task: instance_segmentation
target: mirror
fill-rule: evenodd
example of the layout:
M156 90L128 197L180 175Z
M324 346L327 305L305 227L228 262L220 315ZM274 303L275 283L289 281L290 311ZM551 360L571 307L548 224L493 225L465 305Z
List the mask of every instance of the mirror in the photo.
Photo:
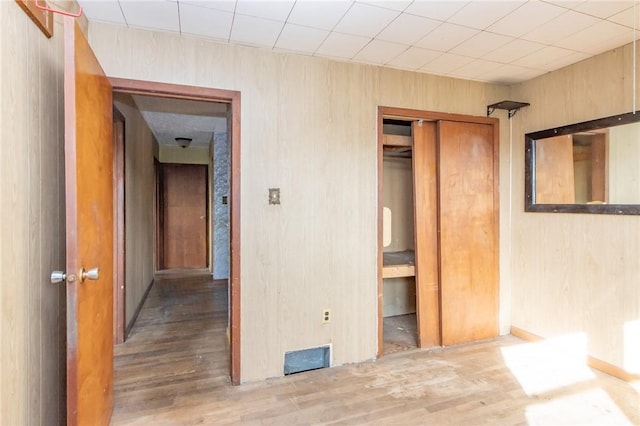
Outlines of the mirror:
M550 212L640 215L640 113L631 113L525 134L525 212Z

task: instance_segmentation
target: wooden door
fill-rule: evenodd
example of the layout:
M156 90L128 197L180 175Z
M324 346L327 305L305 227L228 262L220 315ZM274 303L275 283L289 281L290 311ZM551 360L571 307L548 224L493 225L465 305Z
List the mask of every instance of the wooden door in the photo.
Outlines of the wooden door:
M74 19L66 17L64 24L65 177L66 212L67 366L67 417L69 425L105 425L109 423L113 401L113 168L112 125L112 97L110 84ZM84 279L82 270L99 267L99 279Z
M419 347L423 348L440 345L440 323L438 261L437 230L438 225L437 192L436 147L436 122L412 122L413 148L414 208L416 289L416 303L418 342Z
M451 345L495 337L498 333L498 264L497 145L492 125L461 122L438 121L439 155L440 258L440 273L442 345Z
M208 261L207 165L162 164L162 215L163 225L162 232L163 252L161 257L163 261L163 269L182 268L207 268Z

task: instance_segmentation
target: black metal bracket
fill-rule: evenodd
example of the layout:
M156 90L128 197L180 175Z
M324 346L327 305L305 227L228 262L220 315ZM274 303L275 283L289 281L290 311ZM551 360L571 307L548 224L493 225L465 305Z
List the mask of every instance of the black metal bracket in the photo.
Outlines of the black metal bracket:
M487 117L491 116L494 111L498 109L507 110L508 112L508 118L511 119L516 113L520 108L525 107L530 105L530 103L505 100L497 103L493 104L487 106Z

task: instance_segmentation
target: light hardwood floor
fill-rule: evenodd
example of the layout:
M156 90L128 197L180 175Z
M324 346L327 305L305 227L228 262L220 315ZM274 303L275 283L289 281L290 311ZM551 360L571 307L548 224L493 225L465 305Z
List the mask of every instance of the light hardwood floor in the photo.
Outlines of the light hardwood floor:
M228 381L228 347L226 342L227 288L225 281L213 281L207 276L192 275L184 278L168 277L157 279L128 341L116 347L115 409L112 419L112 425L269 424L370 424L393 425L405 424L464 425L494 424L507 425L534 424L640 424L640 406L638 389L553 352L554 348L544 343L528 343L511 336L472 344L433 350L412 349L388 355L378 360L319 370L233 387Z

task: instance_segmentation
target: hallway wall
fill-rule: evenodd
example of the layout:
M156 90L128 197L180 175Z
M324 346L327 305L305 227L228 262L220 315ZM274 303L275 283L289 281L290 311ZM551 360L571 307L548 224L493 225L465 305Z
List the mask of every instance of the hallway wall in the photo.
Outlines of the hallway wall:
M125 191L126 214L125 221L125 251L126 255L125 264L126 275L125 308L125 324L129 324L147 289L153 280L154 274L155 200L155 185L153 149L155 142L153 134L130 96L122 93L114 93L114 103L125 118Z
M375 358L377 349L377 106L383 105L485 116L486 105L506 98L509 89L505 87L359 64L350 64L305 56L272 52L251 47L233 46L175 34L146 31L95 23L90 27L90 43L108 76L242 91L242 150L241 331L242 341L241 356L242 382L283 375L284 352L332 343L335 365ZM508 331L509 297L501 300L502 331ZM280 188L282 204L268 205L268 188ZM322 308L332 308L333 319L330 324L321 324ZM509 170L506 164L501 166L502 173Z

